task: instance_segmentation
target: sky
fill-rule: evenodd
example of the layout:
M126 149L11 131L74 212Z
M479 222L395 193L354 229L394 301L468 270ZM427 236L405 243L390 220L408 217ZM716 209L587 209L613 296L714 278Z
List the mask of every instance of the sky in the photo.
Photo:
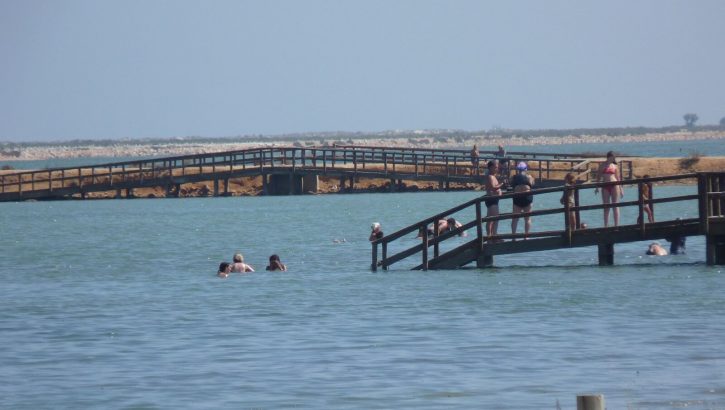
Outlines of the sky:
M725 113L725 0L498 1L368 0L233 0L0 0L0 143L89 139L211 137L308 132L439 129L484 130L495 128L548 129L641 126L656 127L683 124L684 113L697 113L700 124L717 124Z

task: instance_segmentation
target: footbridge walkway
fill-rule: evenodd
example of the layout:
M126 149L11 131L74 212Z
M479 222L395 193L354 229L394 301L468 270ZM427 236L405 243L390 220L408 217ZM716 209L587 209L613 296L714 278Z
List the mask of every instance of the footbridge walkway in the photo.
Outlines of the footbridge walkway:
M614 244L629 242L698 235L706 235L707 264L725 264L725 172L713 173L698 173L623 181L616 184L632 187L639 193L638 200L607 204L581 205L580 193L612 185L605 183L590 183L533 190L527 193L508 193L498 197L503 200L533 193L535 200L546 194L562 195L566 191L574 195L575 201L572 207L566 200L563 206L516 214L507 213L496 216L484 216L486 195L479 197L403 228L372 243L372 270L387 269L392 265L417 255L418 261L412 269L455 269L471 264L481 268L493 266L495 256L500 255L581 247L598 246L599 265L611 265L614 261ZM609 227L582 229L581 212L606 209L634 208L638 217L636 223ZM560 226L564 229L547 230L513 234L486 235L486 225L492 222L510 221L514 218L537 217L536 226ZM697 192L689 195L669 196L646 200L641 194L646 185L656 182L697 182ZM678 202L698 217L647 223L644 206ZM430 225L434 227L450 216L464 214L472 215L473 219L456 228L442 232L425 233ZM472 239L460 244L461 240L452 241L466 230L476 231ZM416 245L408 246L411 236L419 235ZM441 251L442 247L450 242L454 244L451 250ZM545 224L544 217L556 219Z
M537 180L539 186L559 183L567 172L575 172L580 179L588 180L602 158L541 153L512 153L504 157L496 157L490 152L481 152L480 167L472 167L469 150L419 149L388 147L334 146L330 147L273 147L158 158L84 166L0 173L0 202L33 199L48 199L87 198L90 193L109 192L117 198L131 198L137 188L164 188L167 196L179 196L183 184L209 182L213 184L212 196L229 195L229 179L245 177L262 177L262 194L281 195L316 192L319 176L340 178L340 187L354 187L355 181L365 178L388 180L391 192L405 181L433 181L441 189L447 189L453 184L481 184L485 161L495 158L511 163L523 160L529 162L529 171ZM632 178L631 161L620 161L620 178Z

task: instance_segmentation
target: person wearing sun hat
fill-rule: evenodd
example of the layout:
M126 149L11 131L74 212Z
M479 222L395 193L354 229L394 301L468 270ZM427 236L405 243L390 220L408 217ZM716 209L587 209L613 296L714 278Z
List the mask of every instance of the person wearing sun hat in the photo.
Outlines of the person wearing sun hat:
M521 161L516 166L517 171L516 175L512 178L511 185L513 189L514 193L530 192L534 184L534 178L527 174L528 166L525 162ZM530 212L532 208L533 195L521 195L513 198L513 214L526 213ZM531 226L531 216L524 216L525 226L525 235L528 236ZM512 233L515 234L517 229L518 217L514 217L512 220Z

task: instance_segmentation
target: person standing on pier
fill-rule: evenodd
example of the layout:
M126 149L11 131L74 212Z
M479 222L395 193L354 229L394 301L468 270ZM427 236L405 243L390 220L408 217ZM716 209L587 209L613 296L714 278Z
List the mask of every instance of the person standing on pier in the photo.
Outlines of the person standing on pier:
M609 182L614 183L601 188L602 201L605 206L603 211L604 217L604 227L608 227L608 222L610 211L610 204L615 205L613 208L613 218L615 228L619 223L619 209L616 205L621 197L622 199L624 194L622 185L613 184L619 181L617 174L618 170L616 161L613 151L607 152L607 160L599 165L598 178L598 182ZM599 193L599 188L595 188L595 194Z
M522 193L531 191L534 184L534 180L532 176L527 173L528 165L522 161L517 166L517 173L512 179L511 185L512 185L514 193ZM513 198L513 209L512 213L515 215L518 214L531 212L533 199L533 195L521 195ZM528 235L531 227L531 216L524 216L525 226L525 239ZM516 234L518 221L519 217L513 217L511 225L512 227L512 234Z
M369 237L369 241L372 242L379 239L383 238L384 234L382 230L381 229L381 224L377 222L373 222L371 226L371 233Z
M471 175L476 174L478 173L479 157L480 157L478 149L476 144L474 144L472 149L470 153L472 168Z
M565 184L566 188L560 200L560 203L571 208L575 207L575 194L574 187L576 183L576 177L573 173L568 173L565 177ZM567 216L571 229L577 229L576 222L576 211L570 210Z
M498 172L498 161L492 160L487 163L488 173L485 178L485 182L486 194L489 196L500 196L502 192L501 188L505 185L499 182L496 176ZM499 215L499 198L491 198L484 201L487 209L486 217L490 217ZM489 237L497 235L498 220L493 221L488 221L486 224L486 235Z

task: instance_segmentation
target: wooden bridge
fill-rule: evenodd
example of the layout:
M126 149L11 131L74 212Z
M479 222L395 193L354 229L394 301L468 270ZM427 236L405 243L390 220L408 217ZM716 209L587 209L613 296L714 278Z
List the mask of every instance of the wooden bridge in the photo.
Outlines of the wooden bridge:
M179 196L182 184L213 182L213 190L209 193L215 196L230 194L229 179L245 177L262 177L262 194L283 195L317 191L318 177L340 178L340 188L352 187L360 178L389 180L389 189L393 191L405 181L428 181L438 184L439 189L448 189L453 184L480 184L486 160L495 158L512 164L522 160L528 161L530 174L537 178L537 186L558 185L566 173L573 172L581 179L588 180L599 163L596 159L558 154L516 152L504 157L496 157L490 152L481 152L480 167L472 167L468 150L419 149L388 147L334 146L330 147L274 147L149 159L84 166L15 172L0 174L0 202L39 199L87 198L88 194L107 192L117 198L134 198L134 188L164 188L167 196ZM620 178L627 179L633 176L631 161L620 161ZM510 170L504 166L504 180Z
M394 233L372 242L372 270L387 269L392 265L420 253L420 262L412 269L455 269L473 263L480 268L492 266L495 255L511 254L567 248L598 246L599 265L612 265L614 260L614 244L619 243L698 235L706 235L707 264L725 265L725 172L715 173L701 173L621 181L619 185L634 185L640 194L645 185L657 182L697 182L697 194L665 197L645 201L639 194L637 200L612 204L580 205L579 192L610 186L612 183L597 183L553 188L537 189L524 193L510 193L499 196L501 200L532 194L536 196L554 193L563 194L565 190L573 190L575 201L573 208L567 202L564 206L516 214L515 217L553 217L561 220L562 229L557 230L486 236L484 227L488 222L510 220L515 216L511 212L490 217L483 216L482 203L490 196L482 196L415 223ZM637 207L638 223L591 229L582 229L580 213L586 211L618 208ZM438 226L438 222L462 211L475 214L474 219L453 230L439 232L435 228L432 235L421 234L418 244L393 254L389 252L390 244L420 232L426 232L428 225ZM678 219L648 223L644 210L645 205L689 201L698 214L698 218ZM440 252L440 245L466 231L475 229L476 233L472 239L446 252ZM570 223L569 213L574 213L575 224Z

